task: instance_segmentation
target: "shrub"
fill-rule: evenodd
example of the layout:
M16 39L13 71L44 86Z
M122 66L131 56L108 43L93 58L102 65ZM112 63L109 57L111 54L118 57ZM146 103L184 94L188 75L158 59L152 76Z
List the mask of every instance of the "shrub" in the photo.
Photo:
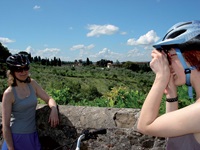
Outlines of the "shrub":
M53 89L49 90L48 92L50 96L52 96L57 103L57 104L61 105L65 105L69 103L71 99L70 96L69 92L69 88L65 87L65 88L59 90Z

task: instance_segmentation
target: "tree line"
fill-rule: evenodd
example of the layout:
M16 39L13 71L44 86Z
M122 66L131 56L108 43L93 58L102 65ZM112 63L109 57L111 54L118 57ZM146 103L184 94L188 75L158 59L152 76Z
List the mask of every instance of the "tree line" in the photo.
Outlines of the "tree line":
M63 61L59 58L54 57L53 59L46 58L42 58L39 56L32 57L31 54L24 51L20 53L26 54L29 59L31 63L35 63L48 66L60 66L64 65L83 66L87 66L94 65L100 67L107 67L108 64L112 64L112 67L121 67L132 70L133 71L142 71L140 70L147 72L151 71L150 67L148 62L133 62L129 61L125 62L121 62L121 63L117 60L115 63L111 60L102 59L96 62L93 62L88 59L90 58L87 58L84 62L82 59L78 60L73 61L75 62L67 61ZM5 63L4 66L1 64L6 62L7 56L8 58L11 54L7 48L5 47L0 43L0 71L4 70L5 66Z

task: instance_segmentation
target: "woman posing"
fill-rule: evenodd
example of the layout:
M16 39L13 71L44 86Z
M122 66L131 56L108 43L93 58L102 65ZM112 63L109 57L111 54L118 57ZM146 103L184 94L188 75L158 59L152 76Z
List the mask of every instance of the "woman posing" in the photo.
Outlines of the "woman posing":
M21 54L16 54L8 57L6 62L9 68L7 73L8 77L8 83L9 87L5 91L3 95L2 104L2 118L3 132L4 142L2 146L2 150L41 150L40 144L36 130L36 124L35 117L37 102L37 96L43 100L48 104L51 109L51 112L49 118L49 122L52 127L54 127L59 124L59 120L57 106L55 102L42 88L34 79L30 78L29 73L30 63L28 59L25 55Z

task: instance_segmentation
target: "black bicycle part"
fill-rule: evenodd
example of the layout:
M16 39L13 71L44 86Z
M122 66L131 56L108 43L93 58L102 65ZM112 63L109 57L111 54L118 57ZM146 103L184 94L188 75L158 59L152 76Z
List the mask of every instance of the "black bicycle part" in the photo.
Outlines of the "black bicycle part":
M86 135L85 136L84 140L83 138L82 141L85 141L91 139L97 139L99 133L100 134L106 134L107 132L107 130L105 129L100 129L93 131L89 132L89 130L84 130L82 134Z
M100 129L93 131L90 132L89 129L87 129L82 131L81 135L84 134L85 136L85 138L80 141L85 141L91 139L97 139L99 133L100 134L106 134L107 132L107 130L105 129ZM64 147L66 147L70 149L71 150L72 148L75 144L76 142L77 144L78 137L77 139L70 143L68 143L64 145L60 146L53 150L58 150ZM70 145L72 146L69 146Z

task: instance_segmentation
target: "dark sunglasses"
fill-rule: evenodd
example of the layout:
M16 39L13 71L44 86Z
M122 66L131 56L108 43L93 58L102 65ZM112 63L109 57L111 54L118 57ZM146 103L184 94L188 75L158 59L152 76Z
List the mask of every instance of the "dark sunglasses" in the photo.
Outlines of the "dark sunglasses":
M26 67L15 67L13 68L14 72L20 72L27 71L31 68L28 66L24 66Z

